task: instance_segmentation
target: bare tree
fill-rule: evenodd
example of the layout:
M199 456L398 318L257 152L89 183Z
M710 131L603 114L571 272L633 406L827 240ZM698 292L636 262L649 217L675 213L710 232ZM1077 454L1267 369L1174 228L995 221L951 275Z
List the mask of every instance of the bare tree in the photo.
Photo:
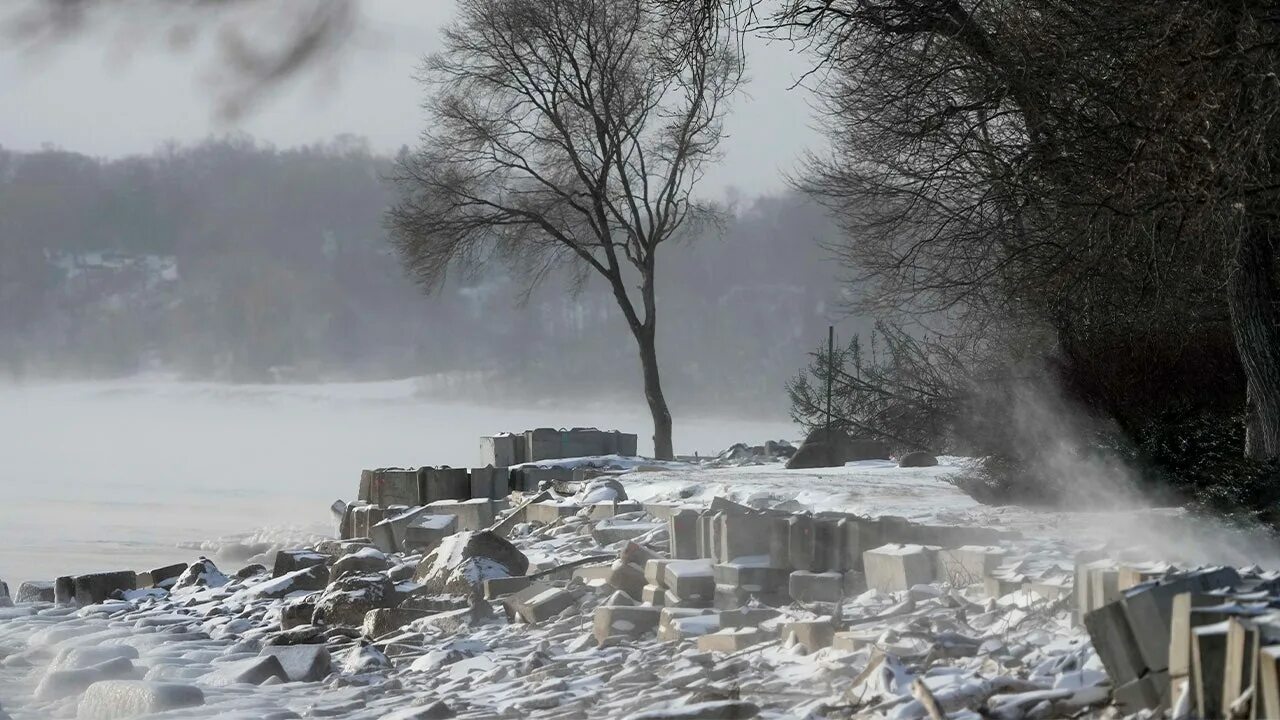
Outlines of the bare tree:
M389 213L393 239L409 272L428 290L438 288L452 268L476 272L499 260L522 272L531 287L560 265L572 266L581 282L593 273L607 282L638 346L646 398L653 418L655 455L672 458L672 419L660 380L657 349L656 258L661 246L715 213L692 195L707 163L717 158L727 101L739 85L743 66L728 33L699 33L693 13L643 0L476 0L465 5L444 36L444 50L428 58L422 78L432 94L426 105L430 118L419 149L400 158L396 179L403 198Z
M1280 294L1274 225L1280 200L1273 173L1278 154L1280 18L1271 3L1249 0L1224 5L1200 0L1121 4L1092 0L786 0L771 30L810 42L821 64L813 83L823 96L833 153L813 160L803 184L841 216L853 239L841 248L880 309L945 312L978 327L992 322L1047 326L1057 335L1059 352L1096 352L1101 342L1160 326L1169 342L1192 342L1223 327L1230 329L1248 386L1249 454L1280 458Z

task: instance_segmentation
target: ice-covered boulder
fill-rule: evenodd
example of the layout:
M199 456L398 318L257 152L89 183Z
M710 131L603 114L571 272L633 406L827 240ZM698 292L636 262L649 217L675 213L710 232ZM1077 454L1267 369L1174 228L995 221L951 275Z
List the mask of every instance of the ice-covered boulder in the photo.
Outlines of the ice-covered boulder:
M273 568L272 577L278 577L310 566L328 564L329 560L328 556L313 550L303 549L305 550L281 550L276 554Z
M81 668L53 670L46 672L35 690L34 696L37 700L50 701L78 694L97 681L128 678L134 673L134 666L128 658L118 657L107 661Z
M102 603L116 593L136 589L137 575L134 571L117 571L113 572L97 573L75 576L72 581L75 601L82 605L90 605Z
M314 591L323 589L329 581L329 568L323 565L317 565L298 570L261 583L251 588L247 593L253 597L276 599L285 597L293 593L303 591Z
M134 660L140 656L137 649L130 645L114 645L70 646L61 648L50 663L48 670L53 671L71 669L81 669L119 658Z
M344 673L351 675L357 675L366 673L382 671L391 667L391 663L385 654L374 645L363 639L349 650L344 660L342 669Z
M339 579L347 575L361 575L385 571L390 568L392 564L385 553L373 547L366 547L345 556L333 563L331 572L333 580Z
M317 600L312 623L334 626L361 627L366 614L373 609L395 607L400 600L393 584L386 575L376 574L350 575L340 578L329 585Z
M118 720L154 714L182 708L202 706L205 702L203 693L198 687L186 684L127 680L109 680L95 683L88 688L79 703L76 717L80 720Z
M290 679L276 656L270 654L233 661L218 663L213 671L202 678L202 684L218 687L240 684L260 685L274 677L286 682Z
M172 590L178 590L192 588L216 588L227 584L229 580L216 566L211 560L201 557L198 561L192 564L181 574L173 585Z
M55 602L55 590L53 581L26 581L19 586L15 600L16 603Z
M529 565L527 557L506 539L490 531L459 533L446 538L420 562L413 580L423 585L426 592L432 594L470 595L482 588L485 580L497 578L524 575Z
M285 645L266 646L261 652L262 656L271 655L277 658L290 680L298 682L317 682L327 677L332 669L331 656L326 646L318 644Z

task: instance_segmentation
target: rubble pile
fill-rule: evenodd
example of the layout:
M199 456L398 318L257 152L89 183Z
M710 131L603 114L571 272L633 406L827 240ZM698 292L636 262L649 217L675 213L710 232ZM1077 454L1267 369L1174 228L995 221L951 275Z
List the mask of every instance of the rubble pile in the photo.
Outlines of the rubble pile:
M6 694L0 717L122 718L162 712L166 718L334 717L385 720L456 717L620 718L1036 718L1149 712L1165 707L1208 718L1279 706L1280 623L1267 609L1278 578L1258 572L1117 563L1058 540L1026 538L1006 530L807 509L797 502L667 493L670 502L637 501L644 474L610 472L576 463L577 478L529 487L510 468L373 470L361 474L358 502L338 504L339 534L233 571L208 559L141 572L105 572L23 584L0 612L0 687L28 688L17 703Z

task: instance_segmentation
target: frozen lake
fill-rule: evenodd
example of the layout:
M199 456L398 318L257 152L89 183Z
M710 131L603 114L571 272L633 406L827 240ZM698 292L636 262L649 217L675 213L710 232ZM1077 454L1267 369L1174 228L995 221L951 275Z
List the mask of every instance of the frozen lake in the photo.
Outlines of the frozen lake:
M282 532L332 532L328 506L335 498L353 499L362 467L439 465L470 466L479 461L478 438L485 433L539 426L592 426L638 433L641 453L652 452L647 408L643 404L587 407L577 403L522 409L433 401L419 394L414 381L312 385L261 386L130 380L125 381L16 386L0 385L0 577L16 589L15 581L97 570L124 569L144 570L168 562L193 560L197 552L177 545L266 528ZM787 419L714 419L683 416L676 410L676 452L715 453L733 443L797 436L800 432Z

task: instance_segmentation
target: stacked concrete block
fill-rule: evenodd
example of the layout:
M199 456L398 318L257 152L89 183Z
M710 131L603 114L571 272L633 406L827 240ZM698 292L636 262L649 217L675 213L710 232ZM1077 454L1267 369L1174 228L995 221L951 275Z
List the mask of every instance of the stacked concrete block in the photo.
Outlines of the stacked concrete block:
M727 610L741 608L753 599L769 605L781 605L787 602L786 592L788 571L784 568L777 568L757 563L723 563L713 565L713 575L715 582L713 604L716 609ZM762 556L760 560L767 561L767 556Z
M1280 644L1260 647L1257 660L1257 669L1254 698L1255 718L1273 718L1280 717Z
M428 514L426 508L419 506L390 512L380 521L370 527L368 536L379 550L385 553L401 552L404 548L407 527L420 516Z
M668 590L667 605L687 607L708 607L713 603L715 588L714 574L711 561L707 559L698 560L673 560L664 567L664 583Z
M700 637L721 630L720 616L707 609L664 607L661 611L658 637L660 641L677 641Z
M697 511L689 509L683 509L675 512L668 522L671 553L671 557L675 559L695 559L699 557L698 526L700 517Z
M918 545L888 544L862 553L867 587L884 592L905 591L918 584L930 583L935 580L936 564L936 549Z
M351 508L350 535L341 539L346 540L360 538L369 538L372 527L385 518L385 509L376 505L357 505Z
M404 505L409 506L422 504L419 492L418 471L413 469L391 468L362 470L357 499L378 506Z
M760 514L719 513L712 531L720 536L713 543L720 553L713 558L722 563L732 563L740 561L744 558L769 557L769 551L771 517Z
M525 453L526 443L524 434L501 433L493 436L480 437L481 463L496 468L505 468L523 463L528 460Z

